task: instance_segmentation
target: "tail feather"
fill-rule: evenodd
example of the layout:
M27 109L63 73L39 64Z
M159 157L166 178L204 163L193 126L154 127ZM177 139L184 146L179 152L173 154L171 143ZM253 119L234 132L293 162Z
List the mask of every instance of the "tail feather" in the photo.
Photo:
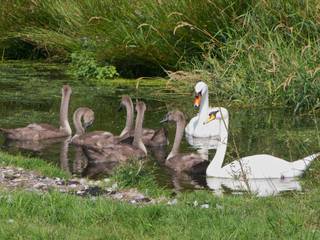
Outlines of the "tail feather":
M12 133L12 130L10 129L0 128L0 132L3 132L4 134L8 134Z
M133 142L133 138L134 140L133 136L128 136L130 137L125 137L120 139L120 142L123 143L128 144L132 144Z
M306 157L300 160L294 161L293 164L294 168L297 170L303 171L307 169L313 161L319 157L320 155L320 151L319 153L313 154Z
M96 156L100 154L98 153L100 153L98 149L91 146L87 146L83 145L84 146L81 146L83 152L85 156L88 160L95 160Z
M154 134L154 135L151 140L160 144L166 145L168 144L168 140L167 136L168 134L166 129L165 128L161 128L157 130Z

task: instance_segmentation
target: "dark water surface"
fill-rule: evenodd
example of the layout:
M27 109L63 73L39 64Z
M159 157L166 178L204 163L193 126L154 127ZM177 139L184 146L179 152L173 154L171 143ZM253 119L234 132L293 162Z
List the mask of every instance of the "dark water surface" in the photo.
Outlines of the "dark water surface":
M161 128L159 122L169 110L178 109L183 110L190 119L195 113L192 104L192 96L180 97L175 99L171 98L165 101L156 101L149 98L148 93L155 90L151 87L136 91L134 85L115 85L98 88L86 87L64 74L62 66L27 63L10 63L8 64L0 64L0 127L7 128L21 127L33 122L42 122L57 125L59 120L60 93L61 86L66 83L70 84L73 90L70 106L69 115L70 122L73 111L78 107L87 106L94 110L96 118L93 127L89 130L105 130L119 135L125 123L125 112L117 112L121 95L128 94L134 97L138 96L147 103L147 109L144 126L150 128ZM282 109L251 109L229 108L230 120L230 131L226 162L237 158L237 152L242 156L265 153L289 160L296 160L319 150L320 142L320 117L314 114L304 115L294 115L292 110ZM78 175L94 178L107 177L113 167L106 164L95 164L86 160L80 150L72 146L68 146L67 142L44 142L40 145L9 143L0 135L0 143L3 150L15 154L20 153L27 156L36 156L60 166L64 169ZM160 185L180 189L206 187L206 180L205 176L192 177L188 176L171 176L169 172L158 164L156 173ZM183 140L181 151L186 152L196 151ZM170 142L173 142L175 126L171 125L164 125L169 129ZM156 152L157 156L164 157L169 152L172 144L162 152ZM152 153L148 164L153 165L156 157ZM209 160L214 156L214 149L209 152ZM211 100L211 105L217 105L217 101Z

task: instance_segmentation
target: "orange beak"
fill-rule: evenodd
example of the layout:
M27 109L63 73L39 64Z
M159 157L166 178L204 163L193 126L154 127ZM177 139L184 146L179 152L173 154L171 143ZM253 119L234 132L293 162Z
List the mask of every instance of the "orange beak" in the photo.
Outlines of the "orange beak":
M200 106L201 98L201 96L200 95L196 95L194 99L194 107L197 108Z

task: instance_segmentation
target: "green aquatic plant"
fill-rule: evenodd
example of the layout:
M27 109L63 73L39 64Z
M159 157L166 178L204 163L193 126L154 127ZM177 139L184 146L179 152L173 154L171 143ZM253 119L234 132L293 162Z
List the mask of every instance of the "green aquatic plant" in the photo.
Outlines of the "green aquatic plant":
M119 75L115 67L111 65L107 64L102 65L97 63L95 56L92 52L85 51L76 52L71 54L71 73L77 78L84 80L85 83L96 84L102 84L107 79L111 79L116 77Z

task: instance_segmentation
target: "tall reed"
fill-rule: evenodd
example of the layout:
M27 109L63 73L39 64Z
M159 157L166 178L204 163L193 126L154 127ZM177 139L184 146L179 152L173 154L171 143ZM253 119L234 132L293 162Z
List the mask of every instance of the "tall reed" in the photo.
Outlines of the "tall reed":
M130 0L126 1L106 0L72 0L68 1L58 0L35 0L31 1L21 0L3 0L0 9L0 47L8 52L15 50L17 41L24 42L26 47L40 50L45 57L57 56L61 59L69 59L71 53L84 48L93 52L99 61L107 61L117 66L121 73L131 72L135 75L156 75L163 70L194 69L208 71L211 75L208 81L214 88L217 97L234 101L244 104L258 104L290 106L297 110L316 108L320 107L319 93L320 89L319 76L319 41L320 23L319 2L315 0L291 1L203 0L196 1L188 0Z

